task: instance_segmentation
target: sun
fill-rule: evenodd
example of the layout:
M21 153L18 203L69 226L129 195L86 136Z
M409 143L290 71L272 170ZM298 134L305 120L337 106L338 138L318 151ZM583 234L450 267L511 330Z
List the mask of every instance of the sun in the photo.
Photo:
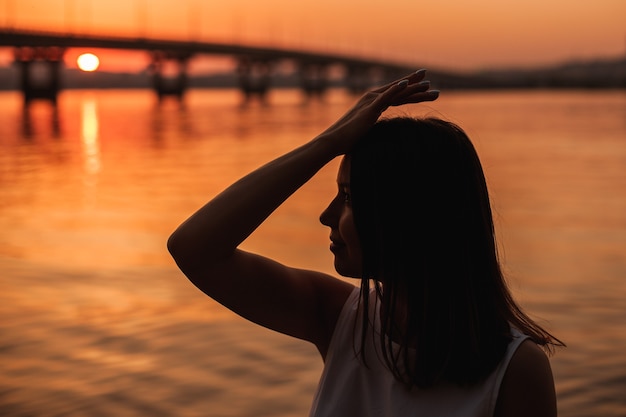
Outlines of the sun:
M86 53L80 55L77 59L77 64L80 69L87 72L95 71L98 67L100 62L98 57L95 55L90 53Z

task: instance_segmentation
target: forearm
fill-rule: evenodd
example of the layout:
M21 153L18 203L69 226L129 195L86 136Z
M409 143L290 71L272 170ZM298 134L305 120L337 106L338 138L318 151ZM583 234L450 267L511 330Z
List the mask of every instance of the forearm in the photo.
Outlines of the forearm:
M228 256L283 202L338 154L326 136L322 135L266 164L240 179L211 200L177 228L168 241L168 248L179 265L196 265L200 260L204 266Z

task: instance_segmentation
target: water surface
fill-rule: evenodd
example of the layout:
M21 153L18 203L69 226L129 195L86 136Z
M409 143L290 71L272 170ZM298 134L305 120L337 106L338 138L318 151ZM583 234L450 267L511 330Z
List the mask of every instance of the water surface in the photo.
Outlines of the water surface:
M169 101L157 106L151 91L64 91L56 111L44 103L35 103L24 112L18 93L0 93L0 356L0 416L303 416L307 413L322 365L312 345L249 324L202 295L177 270L164 249L167 236L185 217L239 176L314 136L347 109L354 97L333 90L324 102L304 102L297 90L272 91L267 104L243 105L237 90L190 91L184 107ZM552 357L561 416L626 416L626 220L626 93L609 91L443 92L438 102L402 108L401 113L438 115L460 123L475 140L490 186L505 269L516 297L532 315L569 345ZM327 231L317 219L334 193L337 161L332 162L269 219L244 246L289 264L333 273Z

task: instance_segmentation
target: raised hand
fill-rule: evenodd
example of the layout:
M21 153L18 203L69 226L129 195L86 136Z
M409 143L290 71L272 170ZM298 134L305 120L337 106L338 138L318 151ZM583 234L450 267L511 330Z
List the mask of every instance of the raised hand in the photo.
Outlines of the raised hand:
M344 154L350 151L354 145L370 128L378 119L385 110L392 106L436 100L439 95L439 90L430 90L430 82L424 80L426 70L422 69L405 77L365 93L353 107L322 134L336 146L337 155Z

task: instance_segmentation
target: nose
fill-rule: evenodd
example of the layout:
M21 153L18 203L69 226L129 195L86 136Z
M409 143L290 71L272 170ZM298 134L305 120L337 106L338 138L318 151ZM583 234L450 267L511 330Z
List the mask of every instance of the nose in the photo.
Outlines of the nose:
M325 210L321 213L319 219L321 223L325 226L332 227L336 222L336 216L333 211L336 211L333 207L336 200L337 199L333 199L329 204Z

